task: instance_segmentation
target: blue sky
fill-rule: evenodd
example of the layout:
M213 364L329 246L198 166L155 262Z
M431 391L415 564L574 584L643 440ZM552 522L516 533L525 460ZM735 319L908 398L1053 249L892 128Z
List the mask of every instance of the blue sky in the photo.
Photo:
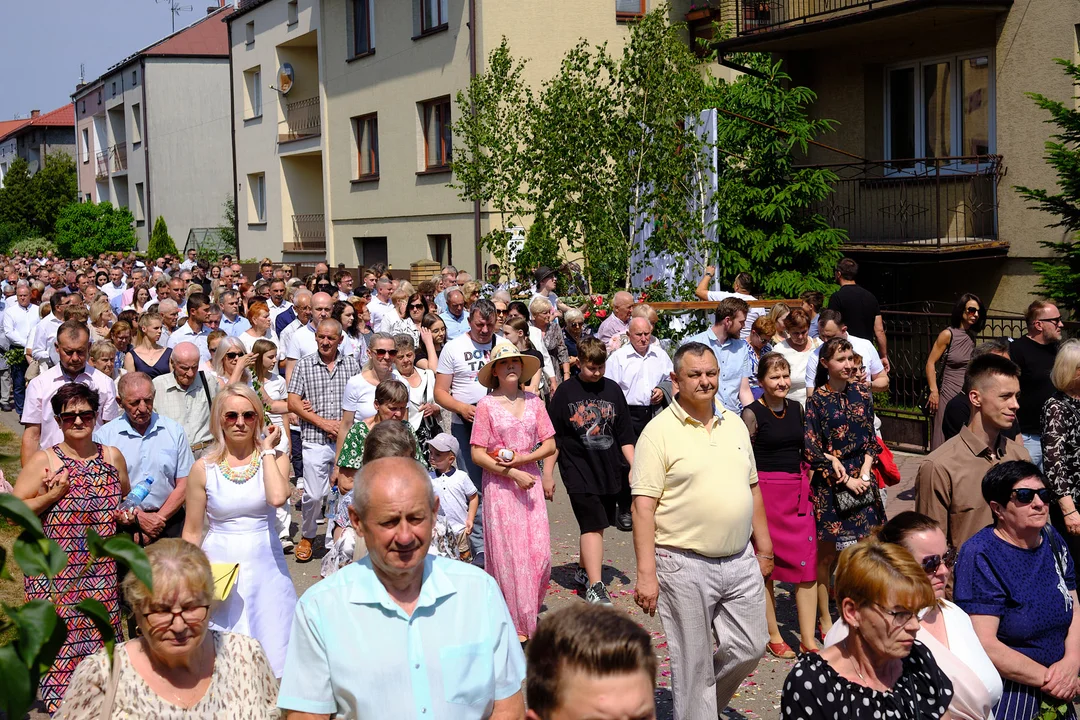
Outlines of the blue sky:
M4 81L0 86L0 120L11 120L17 112L25 118L33 108L46 112L69 102L79 78L80 62L85 64L87 80L98 77L109 67L138 50L171 33L171 20L168 2L151 0L0 0L0 26L4 27L3 38L0 42L0 66L6 69ZM207 7L218 4L216 0L179 0L178 4L192 7L192 11L182 12L176 18L177 29L187 26L205 15Z

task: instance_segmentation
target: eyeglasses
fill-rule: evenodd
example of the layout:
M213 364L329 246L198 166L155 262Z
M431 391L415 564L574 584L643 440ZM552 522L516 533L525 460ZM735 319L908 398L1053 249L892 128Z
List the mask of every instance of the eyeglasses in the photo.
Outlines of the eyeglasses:
M1037 495L1043 503L1049 503L1052 497L1051 491L1047 488L1019 488L1011 490L1011 495L1015 497L1018 503L1022 505L1027 505L1033 502L1034 499Z
M408 305L408 309L412 310L413 309L423 309L425 308L424 304L420 303L413 303L415 304L410 304Z
M92 423L96 416L96 412L88 410L80 412L62 412L57 415L63 425L69 426L74 424L76 419L81 420L83 424L87 425Z
M144 616L150 625L158 629L163 629L171 626L175 617L179 615L185 623L190 624L201 622L207 618L209 605L201 605L199 606L184 608L178 611L172 610L165 611L147 612Z
M380 357L387 356L392 358L397 356L398 352L396 349L375 349L372 351L375 355Z
M872 606L879 611L884 616L890 620L893 629L900 629L910 623L912 619L916 617L916 613L909 611L893 611L887 610L879 605L875 604Z
M236 424L241 417L242 417L245 423L253 423L259 415L254 411L246 411L242 413L239 413L235 411L224 412L223 416L222 416L226 424Z
M977 307L969 307L965 308L965 313L968 314L978 314L979 312L979 308Z
M242 357L243 353L237 352L227 352L224 357L230 360L235 360Z
M1055 325L1059 325L1063 324L1061 316L1059 316L1048 318L1041 318L1035 321L1038 322L1046 322L1051 323Z
M943 563L946 568L950 569L954 566L957 556L957 551L951 548L943 555L930 555L923 558L921 564L926 574L932 574L936 572Z

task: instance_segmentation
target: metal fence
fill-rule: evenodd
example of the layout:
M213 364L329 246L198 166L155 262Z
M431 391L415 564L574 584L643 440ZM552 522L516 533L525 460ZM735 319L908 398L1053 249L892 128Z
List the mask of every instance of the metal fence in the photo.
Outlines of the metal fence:
M304 100L288 103L285 108L285 117L286 135L290 139L319 135L321 130L320 98L316 96Z
M110 155L112 162L112 171L118 172L127 170L127 147L126 142L120 142L110 148Z
M831 16L861 12L885 6L902 4L911 0L835 0L728 0L721 4L721 16L724 22L734 22L736 36L746 35L820 20L825 16Z

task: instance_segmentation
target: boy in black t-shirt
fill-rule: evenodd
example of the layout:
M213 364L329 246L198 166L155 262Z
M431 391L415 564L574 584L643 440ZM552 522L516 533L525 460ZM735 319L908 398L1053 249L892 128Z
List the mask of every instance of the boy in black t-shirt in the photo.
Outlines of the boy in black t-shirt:
M556 460L581 534L579 568L575 578L585 589L585 598L589 603L611 604L601 577L604 529L615 524L619 491L627 480L629 468L633 461L634 437L627 402L618 384L604 377L607 354L604 344L594 338L586 338L578 343L579 373L560 385L551 399L548 410L554 428L557 448ZM546 472L553 472L554 462L545 462Z

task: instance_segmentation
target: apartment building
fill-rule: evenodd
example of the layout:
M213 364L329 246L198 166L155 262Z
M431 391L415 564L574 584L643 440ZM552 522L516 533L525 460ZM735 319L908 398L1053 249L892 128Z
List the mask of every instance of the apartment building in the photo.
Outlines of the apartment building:
M75 144L74 115L70 105L66 105L43 114L37 109L31 110L29 118L0 122L0 188L11 162L20 157L27 162L31 176L42 168L48 155L63 152L74 158L76 149Z
M618 53L629 36L628 23L653 7L654 0L555 0L545 3L512 3L478 0L249 0L230 18L239 234L242 255L296 258L322 257L351 266L385 262L400 269L417 260L429 259L471 270L483 263L475 243L497 218L460 200L450 186L449 162L454 142L449 127L461 110L454 99L476 72L484 73L487 55L506 36L515 55L529 60L525 79L536 86L557 72L563 55L583 38ZM690 4L688 0L673 4L672 19L681 20ZM289 93L283 95L281 71L293 81Z
M222 1L199 21L123 59L99 77L77 87L73 97L78 148L78 176L80 196L86 202L106 202L132 210L139 247L145 249L155 218L163 216L177 245L183 247L190 231L221 226L224 202L231 196L232 161L229 104L229 56L226 24L222 21L234 9Z
M819 139L836 150L814 146L805 161L832 167L839 177L833 195L817 209L850 235L845 252L860 261L864 283L877 288L881 301L914 309L924 300L952 303L963 292L975 292L996 311L1023 311L1038 280L1030 263L1048 254L1039 241L1061 239L1061 230L1046 228L1052 217L1028 208L1012 186L1055 188L1055 176L1043 159L1045 143L1053 129L1025 92L1036 92L1071 103L1076 90L1052 58L1076 58L1080 52L1080 5L1052 0L765 0L720 0L711 12L734 25L735 35L717 46L726 55L744 50L770 52L783 59L794 81L818 93L811 115L840 122L835 133Z

